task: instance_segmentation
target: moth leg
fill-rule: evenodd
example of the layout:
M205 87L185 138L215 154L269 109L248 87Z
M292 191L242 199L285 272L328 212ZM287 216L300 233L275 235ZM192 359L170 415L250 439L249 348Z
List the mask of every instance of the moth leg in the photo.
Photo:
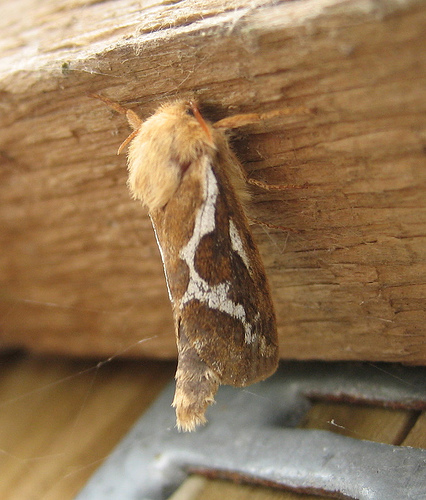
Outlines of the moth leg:
M113 101L110 99L102 95L94 93L90 93L89 96L100 100L106 104L112 109L113 109L120 114L125 115L131 127L135 131L139 129L143 121L133 110L126 108L117 102ZM133 134L129 140L133 139Z
M279 191L283 191L289 189L304 189L308 187L308 183L302 184L304 185L284 184L269 184L262 181L256 179L248 178L247 181L250 184L258 187L268 191L278 190Z
M308 187L308 182L302 185L284 184L269 184L259 180L250 178L247 178L247 183L258 187L265 190L270 191L276 190L281 191L288 189L303 189ZM300 233L301 231L295 229L266 222L260 221L259 219L248 217L250 222L261 225L267 227L271 229L278 229L285 232L289 231L295 233Z
M174 399L172 405L176 409L177 427L180 431L193 431L198 425L206 424L205 412L208 406L214 403L214 397L220 384L220 380L216 373L200 358L196 350L190 343L184 333L182 326L179 327L178 350L178 364L175 377L176 381L176 387Z
M259 220L259 219L248 217L248 219L251 223L260 225L266 227L270 229L277 229L284 232L300 233L303 231L292 228L274 224Z
M261 113L249 113L236 115L225 118L218 121L213 124L213 128L228 130L248 125L259 123L276 118L276 117L292 115L301 115L312 114L315 110L302 106L294 108L281 108Z

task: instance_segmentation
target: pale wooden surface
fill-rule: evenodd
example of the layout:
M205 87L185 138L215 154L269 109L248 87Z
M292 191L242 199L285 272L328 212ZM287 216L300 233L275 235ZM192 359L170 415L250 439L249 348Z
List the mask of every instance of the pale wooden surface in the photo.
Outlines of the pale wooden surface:
M5 500L71 500L139 416L156 398L166 382L172 379L174 363L139 361L80 361L19 355L0 357L0 499ZM314 403L302 427L330 430L354 438L426 448L426 413L376 408L342 404ZM229 500L312 500L320 498L250 485L238 485L227 481L209 480L196 476L183 484L172 500L215 500L220 497Z
M0 157L1 167L0 200L0 288L1 346L21 345L38 351L80 354L175 357L175 349L170 310L159 257L146 212L127 194L125 159L114 154L128 132L125 122L85 94L97 91L130 106L146 117L166 97L196 95L215 119L241 112L305 106L312 114L284 117L238 131L233 143L250 176L272 183L308 184L308 188L275 193L255 192L250 214L261 220L300 230L297 234L254 227L272 285L278 316L282 358L386 360L425 364L426 360L426 258L426 174L424 148L426 133L426 72L425 68L426 4L421 1L301 0L297 2L227 1L138 2L129 0L102 2L20 0L0 3Z
M136 362L108 362L98 367L96 361L76 361L61 359L24 357L20 355L1 359L0 376L0 395L1 399L0 424L0 499L5 500L71 500L144 410L151 404L167 381L172 378L174 363L140 361Z

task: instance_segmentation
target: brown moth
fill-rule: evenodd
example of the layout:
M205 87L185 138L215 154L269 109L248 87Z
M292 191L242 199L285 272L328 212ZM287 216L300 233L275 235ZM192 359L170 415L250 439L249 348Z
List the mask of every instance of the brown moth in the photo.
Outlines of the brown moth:
M95 96L125 115L134 131L123 144L120 149L130 142L128 157L128 186L133 197L140 200L148 209L163 262L168 291L173 310L178 354L174 405L179 430L192 431L197 425L206 423L205 411L213 401L220 383L241 387L264 379L276 371L278 360L278 346L275 315L266 274L243 208L249 197L244 171L230 148L223 132L208 122L201 115L197 105L191 101L178 101L164 105L153 115L144 122L133 112L101 96Z

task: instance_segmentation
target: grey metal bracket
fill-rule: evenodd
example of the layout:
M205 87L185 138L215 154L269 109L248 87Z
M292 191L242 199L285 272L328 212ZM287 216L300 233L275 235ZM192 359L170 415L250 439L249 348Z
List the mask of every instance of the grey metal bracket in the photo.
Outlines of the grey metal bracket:
M170 406L174 390L174 383L169 384L159 398L121 442L76 498L78 500L164 500L194 471L214 471L220 476L241 478L247 481L344 498L367 500L426 500L426 449L394 446L344 437L327 431L295 429L310 405L309 396L368 401L397 407L426 408L426 368L404 368L399 366L340 363L289 363L280 367L276 375L265 381L245 389L221 387L216 398L217 402L208 412L208 424L194 433L187 434L176 432L174 412Z

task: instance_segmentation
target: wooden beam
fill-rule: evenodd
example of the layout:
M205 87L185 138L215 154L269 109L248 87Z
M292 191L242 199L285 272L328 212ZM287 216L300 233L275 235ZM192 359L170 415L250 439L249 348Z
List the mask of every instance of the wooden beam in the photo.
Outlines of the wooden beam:
M54 2L48 5L28 0L1 5L2 55L0 62L0 149L1 153L0 214L0 293L1 342L4 347L23 346L37 351L107 356L115 354L169 358L175 356L174 334L161 263L147 215L140 205L128 198L125 159L114 154L129 131L123 119L87 96L88 92L101 93L147 116L166 98L196 96L212 120L239 113L305 107L310 113L281 116L235 131L233 144L250 177L271 183L308 184L305 188L274 192L255 189L249 214L259 220L297 230L293 233L255 225L254 229L273 289L279 325L282 358L306 359L358 359L426 364L426 189L424 144L426 131L426 66L425 62L426 6L421 0L385 1L302 0L298 2L190 1L140 5L129 0L110 2Z

